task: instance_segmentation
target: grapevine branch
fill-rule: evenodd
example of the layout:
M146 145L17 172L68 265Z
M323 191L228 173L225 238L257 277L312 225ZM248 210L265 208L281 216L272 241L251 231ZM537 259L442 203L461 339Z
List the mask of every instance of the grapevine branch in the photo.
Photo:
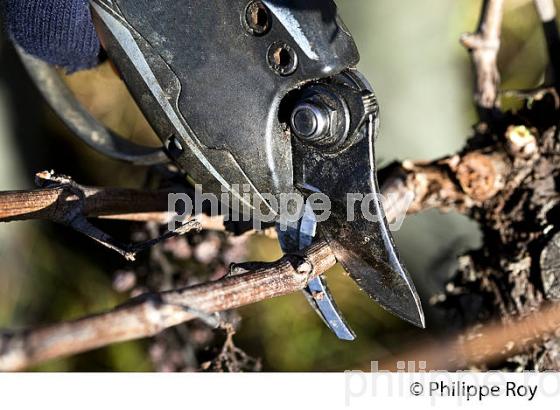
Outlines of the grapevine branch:
M560 326L560 304L553 304L526 316L517 318L507 325L497 322L484 325L467 331L462 334L439 343L420 343L420 346L383 360L379 365L379 370L399 371L398 364L411 361L417 363L423 362L421 370L432 371L452 371L468 368L469 366L486 365L499 362L511 356L522 352L533 344L542 342L556 335Z
M30 330L10 333L4 332L0 338L0 371L11 371L20 370L53 358L69 355L119 342L155 335L165 329L196 318L201 318L212 324L212 314L275 297L295 292L304 288L308 280L324 272L335 265L336 261L329 248L324 242L312 245L302 256L288 255L273 264L262 264L247 271L240 265L231 270L235 273L244 272L219 281L183 289L166 292L145 294L126 303L109 312L84 318L74 321Z
M470 51L475 71L475 91L474 98L480 114L483 120L498 106L498 89L500 82L500 76L497 65L497 58L500 47L501 35L501 28L503 16L504 0L484 0L478 30L474 33L464 34L461 38L462 44Z

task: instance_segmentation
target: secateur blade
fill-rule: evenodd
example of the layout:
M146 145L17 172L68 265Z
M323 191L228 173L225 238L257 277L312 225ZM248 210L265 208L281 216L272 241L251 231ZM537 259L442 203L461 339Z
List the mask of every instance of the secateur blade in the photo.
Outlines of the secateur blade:
M344 127L346 134L342 137L319 140L299 137L295 143L296 182L303 192L324 194L331 201L330 216L318 224L320 231L329 243L337 259L361 289L384 308L399 317L419 327L424 327L424 317L420 300L410 277L400 259L384 214L376 176L374 141L378 126L376 100L366 81L356 71L349 71L327 82L310 87L300 99L300 106L321 106L322 95L329 95L331 107L336 96L341 96L340 103L346 105L348 116ZM292 116L292 128L305 128L303 123L297 124ZM337 109L337 114L343 110Z
M309 281L303 292L308 302L321 318L327 327L332 330L339 339L344 340L351 341L355 339L355 334L346 322L342 314L339 310L328 287L324 277L320 276ZM301 219L297 222L297 226L285 226L277 225L277 231L281 247L285 253L295 252L306 248L312 243L316 233L317 224L315 216L311 207L306 205Z

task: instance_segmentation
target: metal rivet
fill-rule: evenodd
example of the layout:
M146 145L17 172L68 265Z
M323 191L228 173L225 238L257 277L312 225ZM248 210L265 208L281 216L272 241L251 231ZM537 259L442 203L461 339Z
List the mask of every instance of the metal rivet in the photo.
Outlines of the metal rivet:
M277 42L272 44L269 48L267 57L270 68L278 74L284 76L291 75L296 71L298 64L298 57L294 49L284 42Z
M270 30L271 26L271 16L269 11L264 4L260 1L252 1L247 7L245 11L245 25L248 31L252 34L258 36L264 35Z
M183 148L179 141L175 136L172 136L168 138L166 146L168 152L171 156L173 158L177 158L181 156L183 152Z

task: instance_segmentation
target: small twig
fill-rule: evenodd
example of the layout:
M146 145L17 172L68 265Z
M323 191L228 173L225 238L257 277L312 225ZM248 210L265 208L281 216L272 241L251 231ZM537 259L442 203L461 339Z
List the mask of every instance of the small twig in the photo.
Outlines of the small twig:
M111 188L98 188L82 186L66 176L58 175L51 171L37 173L36 180L40 188L32 191L13 191L0 193L0 222L39 219L48 220L68 226L77 231L86 235L129 260L134 260L136 254L162 241L189 231L206 227L216 229L223 224L223 218L211 218L203 215L187 222L180 227L157 238L137 244L124 244L117 241L110 235L91 224L87 218L95 217L137 221L155 221L162 224L171 220L172 214L167 211L168 203L168 192L151 192L138 190Z
M52 171L47 171L36 174L36 181L38 186L49 188L63 188L67 194L62 197L63 207L55 207L55 212L50 216L54 221L66 225L83 234L91 238L104 246L120 254L128 260L135 260L136 254L160 242L173 237L184 234L192 230L200 230L199 224L193 220L187 222L180 227L157 238L137 244L123 244L113 238L112 236L90 223L87 218L84 210L86 203L86 192L85 188L73 181L70 177L56 174Z
M534 0L537 10L543 26L543 29L548 51L553 81L556 90L560 91L560 33L557 21L556 20L557 14L554 0Z
M544 98L548 96L552 97L554 101L554 105L557 110L560 109L560 96L558 88L547 86L541 86L533 89L515 90L504 90L500 93L505 97L516 98L525 101L530 108L534 102L543 100Z
M226 333L226 339L220 352L216 358L210 362L206 362L201 365L202 370L209 370L221 372L233 372L238 373L248 368L254 371L259 371L261 368L261 364L259 359L255 359L249 356L235 345L233 338L236 332L233 325L229 323L227 323L222 326Z
M482 119L484 120L496 110L499 106L498 95L498 90L500 82L500 76L497 65L497 58L500 47L501 35L501 28L503 16L504 0L484 0L479 24L477 32L473 34L464 34L461 38L461 43L470 51L475 71L476 80L475 89L475 101Z
M304 288L309 279L321 274L335 265L336 261L327 244L322 241L313 245L305 252L303 257L286 256L275 263L265 265L240 275L228 277L220 281L168 292L146 294L127 303L109 312L73 321L25 331L3 333L0 337L0 371L14 371L23 369L51 359L74 354L119 342L152 336L170 327L207 315L295 292Z
M70 225L73 229L89 237L103 246L119 254L129 261L135 261L137 254L152 247L156 244L176 236L180 236L187 232L194 230L200 231L200 225L195 221L189 221L183 225L176 231L169 231L157 238L134 244L126 244L116 240L109 234L89 223L86 219L80 218L81 219Z

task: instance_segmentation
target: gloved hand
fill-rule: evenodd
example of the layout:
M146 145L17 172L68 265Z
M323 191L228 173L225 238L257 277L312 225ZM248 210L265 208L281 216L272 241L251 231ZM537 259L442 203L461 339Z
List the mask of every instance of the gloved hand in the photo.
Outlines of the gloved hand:
M100 46L91 17L88 0L5 0L6 25L13 40L27 52L52 64L63 67L69 72L92 67L98 63Z

